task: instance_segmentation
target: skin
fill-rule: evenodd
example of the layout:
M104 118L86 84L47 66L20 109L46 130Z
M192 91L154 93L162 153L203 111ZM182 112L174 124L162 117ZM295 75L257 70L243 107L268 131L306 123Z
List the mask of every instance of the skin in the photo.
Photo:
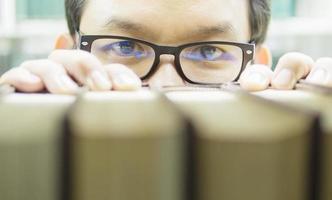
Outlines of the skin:
M248 42L250 38L250 32L248 2L243 0L156 0L152 1L146 0L89 0L83 13L80 29L84 34L115 35L132 37L152 42L161 45L172 45L176 46L181 44L200 41L219 40L238 42ZM73 94L79 89L78 85L85 85L94 91L123 90L135 90L140 88L142 84L141 80L126 66L116 64L104 65L95 57L89 53L77 50L72 50L75 39L65 34L58 37L57 44L58 50L53 51L47 59L26 61L19 66L5 73L0 79L0 83L7 83L24 92L37 92L46 88L50 93L63 94ZM277 89L292 89L299 79L307 77L307 80L314 83L332 86L332 58L322 58L316 62L310 57L300 53L288 53L281 58L274 72L269 68L270 58L260 59L260 55L269 55L268 50L263 46L258 46L256 56L259 63L248 66L241 76L240 83L243 88L250 91L257 91L267 89L270 85ZM147 82L151 87L174 86L183 86L186 84L177 73L174 67L174 57L163 54L157 71Z

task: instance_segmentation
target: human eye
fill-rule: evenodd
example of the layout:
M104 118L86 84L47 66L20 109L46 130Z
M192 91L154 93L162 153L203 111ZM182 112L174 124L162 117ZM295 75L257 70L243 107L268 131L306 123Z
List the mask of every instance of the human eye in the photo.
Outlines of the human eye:
M199 56L205 60L210 61L214 61L218 59L224 52L223 50L213 46L203 46L196 50L199 52Z
M226 61L231 60L234 58L228 50L222 46L204 45L205 46L200 46L190 49L190 51L189 51L184 54L186 58L191 60L198 61Z
M110 54L113 54L117 56L124 57L131 57L140 58L144 56L146 52L145 51L141 44L134 42L136 41L125 40L123 41L112 42L105 45L100 48L103 52Z

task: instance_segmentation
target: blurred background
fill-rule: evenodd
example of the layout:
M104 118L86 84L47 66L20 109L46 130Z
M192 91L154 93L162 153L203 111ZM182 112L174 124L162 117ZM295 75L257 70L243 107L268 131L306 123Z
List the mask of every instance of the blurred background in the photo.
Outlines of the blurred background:
M27 59L40 58L45 58L53 48L55 39L58 34L67 31L64 15L64 9L63 0L0 0L0 75L10 67L15 66ZM328 56L332 57L332 0L272 0L272 10L273 17L267 41L267 45L271 48L275 63L284 52L293 51L298 51L306 53L315 58L323 56Z

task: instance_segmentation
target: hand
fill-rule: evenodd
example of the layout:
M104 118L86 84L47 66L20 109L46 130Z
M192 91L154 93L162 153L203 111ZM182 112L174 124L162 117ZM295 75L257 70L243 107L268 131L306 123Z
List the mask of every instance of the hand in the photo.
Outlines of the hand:
M57 94L75 94L79 88L79 85L84 85L93 91L124 90L135 90L140 88L142 84L141 81L131 69L119 64L112 64L104 66L101 63L97 58L88 52L75 50L57 50L50 54L49 59L37 60L33 60L22 63L19 67L14 68L5 73L0 79L0 84L9 84L16 88L18 91L25 92L38 92L47 89L49 92Z
M268 67L263 65L259 65L255 64L247 67L241 76L240 81L241 87L249 91L259 91L267 89L270 86L275 89L286 90L290 90L294 88L296 84L300 79L304 79L309 82L321 85L332 87L332 58L319 58L316 62L310 57L306 55L299 53L288 53L281 57L278 63L274 72Z

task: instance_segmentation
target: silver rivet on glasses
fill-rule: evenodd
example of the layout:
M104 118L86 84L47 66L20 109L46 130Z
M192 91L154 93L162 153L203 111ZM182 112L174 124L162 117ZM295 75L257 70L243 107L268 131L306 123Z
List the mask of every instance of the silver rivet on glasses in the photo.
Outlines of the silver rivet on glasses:
M86 42L83 42L81 44L84 46L86 46L90 43Z
M245 52L249 55L250 55L254 52L252 50L248 50Z

